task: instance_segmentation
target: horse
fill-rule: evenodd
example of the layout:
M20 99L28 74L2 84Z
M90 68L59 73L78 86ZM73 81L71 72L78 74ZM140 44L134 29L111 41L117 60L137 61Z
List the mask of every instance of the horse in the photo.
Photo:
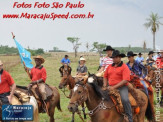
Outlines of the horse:
M160 87L161 93L161 98L160 105L163 106L163 69L156 69L158 68L148 66L147 68L148 70L148 76L151 81L151 83L154 88L159 87ZM160 80L160 82L158 83L156 83L156 79ZM159 78L156 77L157 74Z
M88 80L88 82L78 81L75 86L73 94L70 100L70 102L68 106L69 111L74 113L78 111L78 106L84 103L85 102L89 111L90 111L89 113L92 122L110 122L114 121L119 122L125 122L126 120L124 114L121 114L117 112L116 107L108 94L108 91L105 91L101 90L101 84L98 83L100 82L91 77L89 75ZM139 95L138 99L141 106L140 111L137 115L133 115L133 118L134 122L144 122L145 116L146 116L148 120L152 120L151 113L150 105L148 99L147 95L142 91L138 89L135 89L136 93Z
M64 91L62 91L67 98L71 98L74 86L75 86L75 82L77 81L77 78L72 77L71 72L70 74L70 70L66 70L68 69L65 67L63 72L63 76L60 83L58 87L60 88L58 89L64 89ZM68 97L65 93L65 87L67 87L68 85L70 92L69 96ZM85 108L83 103L82 106L82 110L84 115L84 119L86 119Z
M33 121L26 121L29 122L39 122L39 111L38 113L39 109L38 111L38 105L36 100L33 96L29 96L29 101L21 103L18 98L14 95L11 102L12 105L32 105L33 107ZM2 103L0 99L0 121L2 121ZM25 120L24 122L26 122Z
M62 111L60 104L60 96L59 92L57 88L53 86L49 86L53 91L53 92L52 96L48 99L48 101L46 105L46 107L48 111L48 113L47 113L50 118L49 122L50 121L51 122L55 122L54 116L55 110L55 108L56 106L59 111ZM17 86L17 89L21 90L22 92L30 94L30 95L35 97L37 101L39 110L39 113L42 113L42 104L44 103L41 103L40 98L31 90L33 89L28 89L27 87L21 86Z

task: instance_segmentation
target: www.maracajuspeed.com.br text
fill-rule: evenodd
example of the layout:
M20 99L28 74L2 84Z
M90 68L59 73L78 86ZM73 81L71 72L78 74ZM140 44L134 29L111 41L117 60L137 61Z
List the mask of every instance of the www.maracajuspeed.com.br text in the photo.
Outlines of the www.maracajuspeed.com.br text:
M54 13L47 14L49 13L39 14L32 14L28 13L14 14L3 14L3 19L23 19L21 18L28 19L40 19L44 20L49 19L55 20L56 19L92 19L94 18L94 14L90 14L92 13L90 12L87 14L70 14L70 12L68 12L65 14L57 14L53 12Z

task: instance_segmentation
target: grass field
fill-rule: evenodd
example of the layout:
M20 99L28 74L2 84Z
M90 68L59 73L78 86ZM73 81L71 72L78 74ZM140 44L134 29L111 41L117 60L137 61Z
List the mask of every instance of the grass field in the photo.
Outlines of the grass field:
M28 85L30 81L21 63L20 64L20 60L19 56L0 56L0 60L4 61L5 63L3 64L7 66L5 66L10 73L14 79L16 83L16 84L20 85L24 85L24 86ZM50 55L45 55L45 60L44 67L46 68L47 72L47 79L46 84L47 82L50 86L51 85L58 87L59 83L61 79L60 74L58 70L61 65L60 62L61 59L64 55L64 53L56 54L58 53L54 53ZM61 97L61 107L63 111L64 112L59 112L56 108L55 114L55 118L56 122L70 122L71 120L71 114L68 110L67 107L69 103L69 99L66 98L60 90L59 90ZM99 56L97 55L92 55L92 54L90 55L85 57L87 61L86 64L89 71L89 72L94 73L96 74L99 63ZM78 66L78 62L79 58L74 58L74 56L73 54L69 54L71 62L72 71L72 75L75 75L76 71L76 67ZM49 120L48 116L45 114L40 114L40 122L48 122ZM81 122L77 114L75 117L75 122ZM69 93L68 89L66 92L67 96ZM89 121L89 117L87 115L87 121ZM124 62L128 61L127 60L125 57ZM161 109L162 114L163 113L163 109ZM13 62L15 63L12 63ZM34 65L34 62L33 63Z

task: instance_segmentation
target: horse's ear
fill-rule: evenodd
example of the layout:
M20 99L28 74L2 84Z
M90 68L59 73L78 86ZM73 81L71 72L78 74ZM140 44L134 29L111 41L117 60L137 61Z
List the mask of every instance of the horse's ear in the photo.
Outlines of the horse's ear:
M88 79L89 78L83 78L83 83L86 84Z
M90 76L90 72L88 70L88 76Z

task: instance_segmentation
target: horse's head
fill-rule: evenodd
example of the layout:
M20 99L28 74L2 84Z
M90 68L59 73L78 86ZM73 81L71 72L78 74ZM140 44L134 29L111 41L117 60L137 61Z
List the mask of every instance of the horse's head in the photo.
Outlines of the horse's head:
M72 74L70 73L71 71L70 65L69 67L68 64L64 64L63 67L64 65L63 70L63 76L68 75Z
M156 77L155 70L157 69L155 67L147 66L147 72L148 70L147 79L152 82L153 86L154 85Z
M72 96L70 102L68 106L69 111L74 113L78 111L78 106L82 104L88 99L88 94L89 96L88 90L86 86L86 82L82 79L81 81L79 80L77 81L75 87L74 87Z
M62 88L66 87L69 81L69 75L64 75L66 76L63 76L58 87L60 88L58 89L62 89Z

